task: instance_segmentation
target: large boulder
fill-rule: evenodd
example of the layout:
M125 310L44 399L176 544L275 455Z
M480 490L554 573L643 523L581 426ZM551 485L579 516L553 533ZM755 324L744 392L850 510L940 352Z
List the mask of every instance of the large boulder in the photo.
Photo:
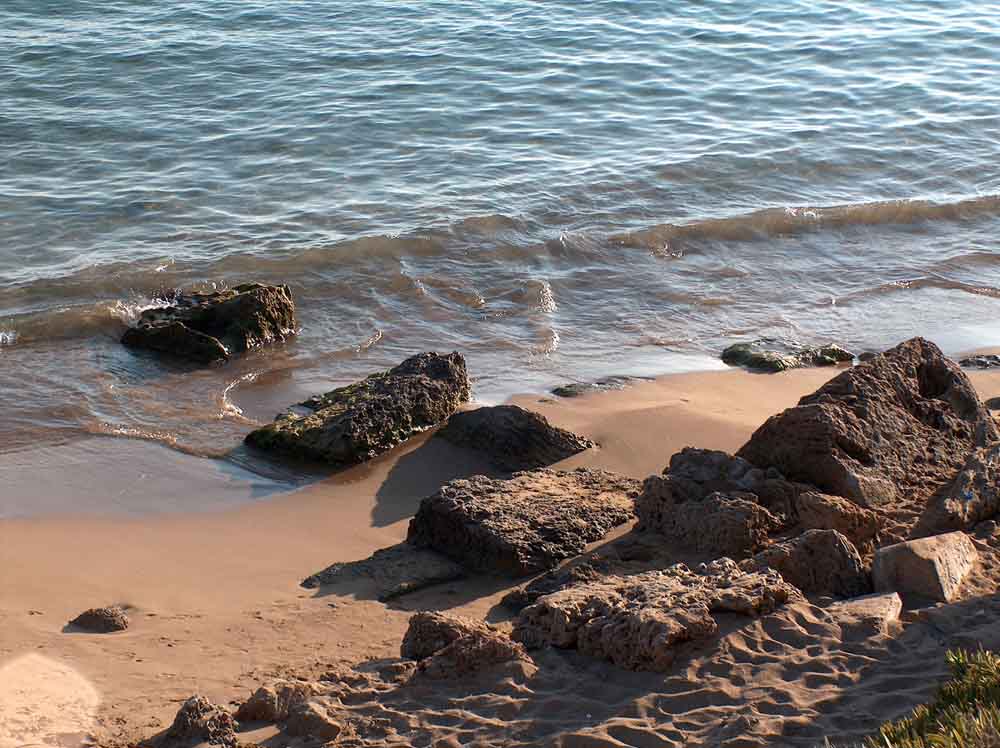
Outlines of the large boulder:
M744 573L730 559L720 559L693 571L682 564L625 577L612 576L571 586L540 598L520 612L511 636L531 648L546 646L575 649L582 654L610 661L621 667L632 670L665 671L671 666L678 646L684 642L712 637L719 630L714 614L736 613L755 617L772 611L797 593L775 571Z
M246 442L256 448L306 460L323 462L344 467L367 461L446 419L470 398L470 385L464 358L459 354L422 353L407 359L395 368L374 374L359 382L312 398L299 405L308 412L289 411L279 416L274 422L247 435Z
M237 724L229 712L200 695L195 695L184 702L171 725L163 735L166 743L194 743L207 742L211 744L234 748L238 742L236 734Z
M637 530L658 532L674 543L695 551L720 556L742 557L752 553L765 544L769 533L780 526L780 521L757 502L757 497L750 493L712 493L701 499L687 499L677 490L670 476L650 476L643 484L642 492L636 501Z
M835 530L813 529L789 540L775 544L765 549L742 565L748 571L770 569L777 571L788 582L803 592L848 598L863 595L871 591L871 583L859 553L853 544L843 535Z
M978 557L975 546L967 535L959 530L949 533L912 540L884 547L875 554L873 566L873 579L876 591L883 592L897 591L905 598L911 596L933 601L951 602L958 598L961 585L972 569Z
M401 657L418 661L420 671L432 678L454 678L478 672L501 663L517 660L531 661L522 645L512 640L508 635L484 622L441 613L421 612L412 616L401 646Z
M943 517L940 523L943 527L960 528L969 527L981 521L994 517L1000 509L1000 444L977 449L972 452L952 484L943 495L941 510Z
M518 473L507 481L480 476L450 482L433 495L423 500L409 526L408 541L419 547L429 547L447 555L473 571L525 576L551 568L562 560L580 554L587 544L598 540L632 517L634 500L639 488L638 481L605 471L580 468L573 471L540 470Z
M482 408L453 414L436 435L458 446L479 451L497 467L506 471L513 472L545 467L593 447L593 442L563 429L552 426L543 416L515 405L502 405Z
M119 606L109 606L105 607L88 609L69 622L69 626L91 633L111 633L126 630L129 625L129 619L124 609Z
M916 337L867 362L843 372L812 394L801 399L798 405L768 419L737 454L760 468L774 467L791 480L809 483L828 493L846 497L865 507L876 508L905 498L912 503L923 504L936 489L953 478L973 449L1000 438L996 425L964 373L932 343Z
M288 287L248 283L218 292L177 294L168 306L144 310L135 324L126 330L121 342L128 346L153 350L205 363L220 360L286 339L296 332L295 307Z

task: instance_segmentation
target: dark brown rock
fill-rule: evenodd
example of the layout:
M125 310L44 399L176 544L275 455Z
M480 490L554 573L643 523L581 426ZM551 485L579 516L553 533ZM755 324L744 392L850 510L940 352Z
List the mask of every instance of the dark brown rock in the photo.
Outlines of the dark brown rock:
M672 665L678 646L684 642L712 637L719 630L714 613L736 613L755 617L772 611L797 593L775 571L744 573L730 559L720 559L693 571L682 564L625 577L612 576L571 586L540 598L521 612L516 622L512 636L530 648L547 646L576 649L582 654L609 660L625 669L665 671Z
M757 497L750 493L712 493L703 498L685 498L682 491L677 489L671 476L650 476L643 484L642 492L636 502L637 530L658 532L674 543L695 551L720 556L742 557L754 552L765 544L769 533L781 526L780 521L757 502Z
M220 360L286 339L296 332L294 304L288 286L272 286L250 283L219 292L178 294L168 306L145 310L134 325L125 332L122 341L125 345L157 351L204 363Z
M432 548L453 558L469 569L481 572L525 576L554 567L559 561L580 554L587 544L600 539L614 528L631 519L638 481L601 470L579 469L574 471L539 470L515 474L510 480L497 480L482 476L449 482L435 494L423 500L409 527L408 541L420 547Z
M531 661L522 645L513 641L508 635L481 621L436 612L422 612L412 616L401 646L401 657L418 660L420 671L431 678L453 678L481 671L501 663L516 660Z
M835 530L812 529L794 538L768 547L743 564L743 568L748 571L774 569L788 582L803 592L847 598L868 594L871 590L871 582L856 547L843 535Z
M111 633L126 630L129 625L128 616L119 605L99 608L89 609L72 620L69 625L91 633Z
M865 507L880 507L903 498L920 503L946 482L951 481L972 450L999 438L996 426L965 374L932 343L916 337L866 363L844 371L813 394L801 399L798 405L768 419L737 454L760 468L774 467L789 479L811 484L828 493L846 497Z
M235 732L238 726L233 717L229 712L199 694L186 700L175 717L173 723L163 735L165 742L207 742L214 745L221 745L227 748L235 748L238 742Z
M392 369L374 374L359 382L307 400L300 406L311 411L306 414L291 411L279 416L273 423L250 433L245 441L253 447L305 460L325 462L342 468L369 460L446 419L463 403L469 399L470 386L464 358L459 354L421 353L406 360Z
M457 446L479 451L497 467L508 472L528 470L548 466L593 447L593 442L563 429L552 426L543 416L515 405L503 405L483 408L453 414L436 435Z

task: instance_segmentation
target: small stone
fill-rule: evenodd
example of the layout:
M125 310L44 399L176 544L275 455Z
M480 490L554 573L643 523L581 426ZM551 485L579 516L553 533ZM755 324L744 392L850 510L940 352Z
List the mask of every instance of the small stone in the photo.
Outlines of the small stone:
M891 624L899 620L902 609L902 600L896 592L890 593L877 593L835 603L829 607L829 611L836 621L840 624L846 639L863 638L887 633Z
M184 702L164 736L167 741L190 741L207 742L214 745L221 745L227 748L235 748L238 742L235 732L238 726L231 714L201 695L195 695Z
M310 701L294 705L290 711L285 726L285 732L291 736L317 739L327 742L332 741L339 737L343 729L342 725L331 712L327 705L318 701Z
M92 633L109 633L126 630L129 625L129 618L123 609L119 605L106 607L89 609L70 621L70 625Z

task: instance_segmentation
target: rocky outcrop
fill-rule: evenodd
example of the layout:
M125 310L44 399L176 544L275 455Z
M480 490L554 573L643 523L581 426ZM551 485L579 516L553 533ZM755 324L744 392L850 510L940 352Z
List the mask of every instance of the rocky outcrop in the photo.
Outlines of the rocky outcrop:
M195 695L184 702L171 725L162 737L168 744L180 742L207 742L211 744L234 748L238 742L236 734L237 724L229 712L200 695Z
M899 592L904 598L915 597L933 601L951 602L958 598L961 585L975 564L978 556L975 546L965 533L958 531L912 540L884 547L878 550L874 557L873 578L876 592Z
M423 612L413 615L401 646L401 657L419 661L419 670L429 677L441 679L461 677L513 660L531 661L523 646L513 640L506 634L483 622L441 613Z
M788 582L803 592L847 598L863 595L871 591L871 583L859 553L853 544L843 535L835 530L823 530L813 529L789 540L775 544L765 549L740 566L749 572L770 569L778 572Z
M407 542L444 553L473 571L524 576L551 568L564 559L580 554L587 544L602 538L615 527L630 520L639 484L635 480L601 470L580 469L573 471L539 470L515 474L509 481L480 476L450 482L433 495L423 500L409 527Z
M204 363L220 360L286 339L296 332L295 307L288 287L248 283L218 292L177 294L168 306L144 310L134 325L125 332L121 342L127 346L148 349Z
M552 426L543 416L515 405L491 406L453 414L436 435L455 445L480 452L494 465L504 471L515 472L548 466L593 447L593 442L563 429Z
M730 559L720 559L693 571L682 564L625 577L613 576L572 586L542 597L521 612L516 622L512 636L530 648L545 646L576 649L582 654L608 660L625 669L664 671L671 666L678 646L685 642L711 637L719 630L714 613L737 613L754 617L771 612L797 593L775 571L744 573Z
M287 681L281 680L258 688L251 697L238 708L235 717L240 723L257 722L276 723L285 722L295 707L308 701L323 691L317 683L305 681Z
M377 599L383 603L405 594L433 585L455 580L464 576L464 569L458 564L442 554L431 550L416 547L408 543L401 543L394 546L376 551L370 558L358 561L336 563L305 579L301 584L304 588L311 589L369 578L374 585Z
M108 606L110 607L95 608L87 610L69 622L69 626L92 633L111 633L126 630L129 625L129 619L125 611L120 606Z
M310 399L299 405L308 413L286 412L269 425L251 432L246 438L247 443L256 448L305 460L318 461L341 467L345 467L369 460L447 418L469 399L470 385L464 358L459 354L421 353L406 360L392 369L374 374L359 382Z
M775 468L790 479L814 485L824 492L845 497L871 509L895 502L902 497L920 503L953 478L973 449L998 439L997 426L963 372L932 343L916 337L866 363L844 371L814 393L801 399L798 405L768 419L737 454L760 468Z
M687 500L675 490L670 477L652 476L644 482L642 492L636 502L636 513L639 519L636 527L637 531L652 531L662 534L672 542L695 551L720 556L742 557L752 553L765 544L769 533L780 526L779 520L759 504L753 493L734 494L712 493L702 499Z
M944 518L940 523L942 527L965 528L984 520L993 518L1000 510L1000 444L974 450L962 467L954 481L943 495L941 508Z
M834 344L809 348L782 345L776 341L765 340L733 344L724 350L721 357L724 362L733 366L740 366L759 371L778 372L806 366L830 366L853 361L854 354Z

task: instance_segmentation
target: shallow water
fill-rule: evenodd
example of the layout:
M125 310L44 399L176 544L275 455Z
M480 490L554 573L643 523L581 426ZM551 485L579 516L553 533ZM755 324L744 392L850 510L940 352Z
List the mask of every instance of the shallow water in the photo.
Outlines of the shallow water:
M283 403L383 367L423 349L465 352L482 400L608 374L647 374L717 365L716 354L731 341L765 335L876 350L916 333L936 338L948 350L1000 343L1000 113L1000 6L973 2L493 2L187 1L166 3L6 0L0 8L0 380L0 450L9 451L106 435L150 439L194 455L226 456L266 413L247 410L240 402ZM249 279L289 283L299 305L302 330L295 343L221 367L198 370L123 350L116 340L135 313L169 288L226 284Z

